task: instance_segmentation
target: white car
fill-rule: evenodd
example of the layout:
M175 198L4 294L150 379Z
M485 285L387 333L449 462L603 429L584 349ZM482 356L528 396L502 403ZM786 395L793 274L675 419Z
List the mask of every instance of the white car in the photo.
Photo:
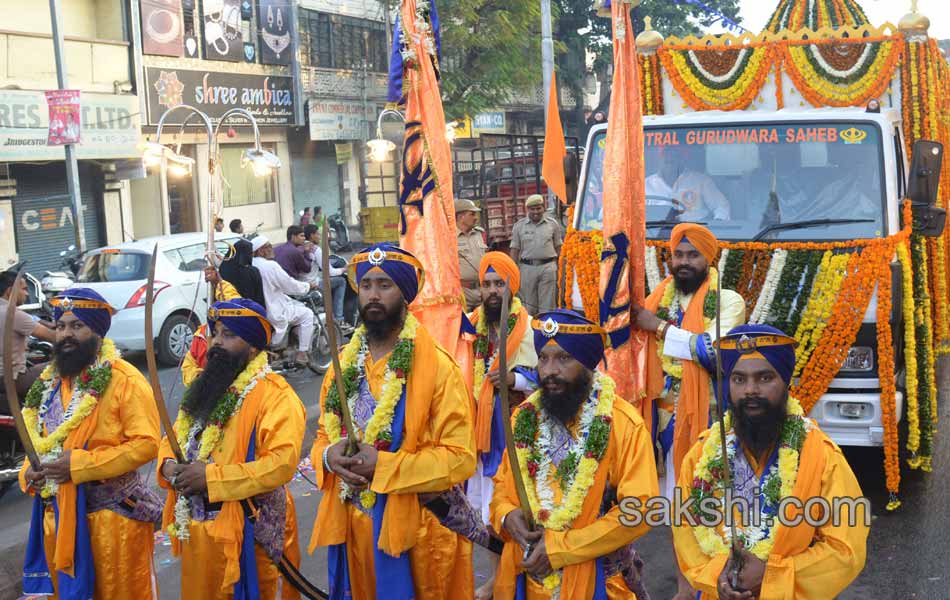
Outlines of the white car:
M145 351L144 326L146 291L151 256L157 242L159 250L156 265L153 316L153 330L156 334L155 345L158 361L167 366L176 366L189 350L194 331L206 321L208 285L204 282L203 271L206 265L207 234L202 233L185 233L144 239L101 248L88 252L84 258L75 286L93 289L104 297L116 310L108 336L121 351ZM236 233L220 233L215 236L219 254L240 238Z

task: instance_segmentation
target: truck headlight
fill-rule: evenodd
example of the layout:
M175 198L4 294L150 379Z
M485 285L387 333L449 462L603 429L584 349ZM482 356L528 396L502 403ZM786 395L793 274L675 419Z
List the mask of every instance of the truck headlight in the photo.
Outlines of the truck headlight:
M852 346L849 350L848 354L840 370L844 372L868 372L874 370L874 361L873 348L862 346Z

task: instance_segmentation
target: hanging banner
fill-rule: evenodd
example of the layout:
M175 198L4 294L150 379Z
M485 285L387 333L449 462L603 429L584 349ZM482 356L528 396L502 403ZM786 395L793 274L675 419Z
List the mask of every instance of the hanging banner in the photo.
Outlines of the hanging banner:
M81 119L80 90L54 90L45 92L49 113L49 118L47 146L56 146L80 143L81 127Z
M338 165L345 164L351 160L353 153L353 143L336 143L335 145L336 161Z
M289 65L291 61L291 37L289 28L291 21L290 15L288 14L290 5L284 0L259 0L258 9L258 25L261 41L261 56L263 64L284 65Z
M141 0L141 14L142 54L178 57L182 56L183 46L184 22L182 14L181 0Z
M205 0L202 4L202 21L204 30L205 58L209 60L244 61L244 52L240 0Z

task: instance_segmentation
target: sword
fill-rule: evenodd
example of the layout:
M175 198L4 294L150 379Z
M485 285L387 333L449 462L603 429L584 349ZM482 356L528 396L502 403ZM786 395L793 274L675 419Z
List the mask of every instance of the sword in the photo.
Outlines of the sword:
M343 424L347 432L347 445L345 451L345 456L354 456L358 451L358 441L356 437L350 412L338 352L338 343L333 315L332 298L332 290L330 280L330 254L328 228L325 223L322 228L322 238L321 242L322 256L322 282L325 318L326 327L329 338L330 352L334 371L334 380L340 401Z
M500 402L503 418L505 440L510 467L522 512L529 530L533 531L536 525L528 498L517 455L511 423L510 414L509 392L506 379L507 375L507 348L509 305L509 281L505 279L505 292L502 296L501 317L499 324L499 337L498 362L499 374L502 379L502 383L499 387ZM529 546L525 550L524 559L530 555L533 546Z
M721 352L721 308L722 274L717 272L716 323L716 363L717 379L716 383L717 393L717 414L723 460L723 473L725 490L731 490L732 486L730 466L727 459L727 445L724 418L725 410L722 405L723 401L723 376ZM731 575L730 582L733 589L738 590L738 577L742 564L735 522L731 514L723 514L729 523L731 538L731 557L734 567ZM725 511L731 507L724 506Z
M3 374L5 393L10 413L14 420L15 428L31 465L36 471L43 467L33 444L22 415L19 399L16 390L15 379L13 373L13 339L15 314L17 309L15 299L23 274L22 265L14 281L7 307L3 344Z
M154 290L155 274L158 250L158 244L156 244L152 253L146 290L145 315L145 330L146 356L150 382L154 400L158 410L160 419L176 461L180 464L186 464L185 457L175 433L174 428L167 409L159 379L154 346L153 326L152 322L153 314Z

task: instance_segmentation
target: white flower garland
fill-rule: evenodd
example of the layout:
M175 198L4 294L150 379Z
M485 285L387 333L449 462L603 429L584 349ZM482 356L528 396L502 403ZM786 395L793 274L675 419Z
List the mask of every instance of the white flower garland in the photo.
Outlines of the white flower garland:
M657 249L653 246L647 246L645 257L647 282L649 288L648 293L657 289L662 280L659 272L659 268L657 262Z
M744 64L745 59L750 49L744 48L740 50L735 62L729 71L723 75L717 76L711 73L704 68L693 51L686 52L687 57L693 65L705 78L717 83L723 83L729 81Z
M822 70L839 78L846 78L852 76L863 68L869 57L872 49L872 44L864 44L864 49L861 55L852 67L844 71L838 70L824 60L816 45L808 46L808 50L812 56L821 66Z
M720 273L724 273L726 264L730 250L728 249L722 249L720 259L718 265L718 270Z
M777 249L773 255L763 286L752 313L748 321L751 324L761 324L769 316L774 299L777 292L777 287L787 259L788 253L785 249Z

